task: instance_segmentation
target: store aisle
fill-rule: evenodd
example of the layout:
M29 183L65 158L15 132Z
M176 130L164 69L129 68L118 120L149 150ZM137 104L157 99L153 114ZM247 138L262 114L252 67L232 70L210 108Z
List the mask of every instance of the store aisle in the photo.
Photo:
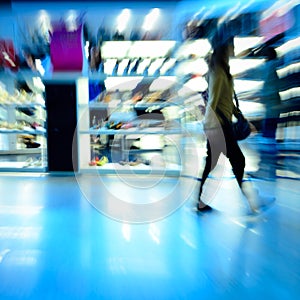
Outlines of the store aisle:
M298 181L281 178L273 181L256 180L252 182L262 193L276 195L276 202L258 216L244 216L239 210L233 209L241 202L237 195L230 197L232 180L228 179L215 202L215 210L206 214L196 213L193 209L198 182L191 183L191 179L162 178L158 180L143 178L139 181L130 177L102 177L83 175L79 177L29 176L8 176L0 175L0 299L14 299L73 299L240 299L298 299L300 292L299 282L300 278L300 242L299 238L300 226L300 194ZM134 217L134 208L140 211L141 206L148 209L144 216L149 220L144 224L141 219L135 219L138 223L134 224L124 219ZM116 198L130 203L131 213L122 212L122 207L116 207ZM162 216L151 210L158 198L161 202ZM225 195L231 202L231 212L221 204ZM174 199L170 202L165 201L169 194ZM159 220L150 222L151 216ZM93 197L99 197L97 203Z

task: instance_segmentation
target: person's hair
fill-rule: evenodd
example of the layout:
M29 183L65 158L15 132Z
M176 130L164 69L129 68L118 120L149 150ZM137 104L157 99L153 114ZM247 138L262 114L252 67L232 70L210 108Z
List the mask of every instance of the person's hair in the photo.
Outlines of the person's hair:
M225 44L215 48L212 54L209 59L209 69L213 71L216 70L217 67L221 67L225 72L228 78L228 79L232 80L232 76L230 72L229 59L229 51L228 46L231 44Z

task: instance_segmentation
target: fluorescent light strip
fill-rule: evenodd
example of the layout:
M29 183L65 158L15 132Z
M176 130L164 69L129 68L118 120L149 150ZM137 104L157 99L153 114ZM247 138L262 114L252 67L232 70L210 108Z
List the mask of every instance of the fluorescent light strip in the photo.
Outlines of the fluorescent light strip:
M106 59L109 58L123 58L127 57L128 53L129 50L132 45L132 42L130 41L106 41L101 48L101 54L102 58Z
M263 59L231 59L229 63L230 65L230 70L232 74L233 75L241 73L251 69L256 68L260 66L265 63L265 60Z
M200 57L204 57L208 54L211 49L211 46L208 40L209 39L200 39L198 40L187 42L179 48L175 55L178 58L187 58L191 55L194 55Z
M251 91L255 92L256 91L262 89L264 82L264 81L243 80L234 80L234 82L235 90L237 94L239 93Z
M277 75L278 73L279 78L283 78L288 76L289 75L297 73L300 73L300 62L296 63L295 63L283 68L277 70Z
M138 84L138 83L142 81L143 77L141 76L129 76L127 77L110 77L106 78L104 82L105 84L106 89L112 91L118 90L121 91L132 91Z
M133 42L133 43L128 52L128 53L127 57L132 58L151 58L166 57L166 56L174 47L176 43L176 41L162 40L164 41L139 41Z
M300 48L300 37L297 37L297 38L290 40L282 45L276 48L276 53L277 51L278 56L282 56L290 51Z
M237 55L243 51L250 49L254 47L263 41L264 38L262 37L235 37L234 40L234 46L235 54Z
M293 88L283 91L279 93L282 101L284 101L294 98L300 97L300 87L296 87L294 88Z

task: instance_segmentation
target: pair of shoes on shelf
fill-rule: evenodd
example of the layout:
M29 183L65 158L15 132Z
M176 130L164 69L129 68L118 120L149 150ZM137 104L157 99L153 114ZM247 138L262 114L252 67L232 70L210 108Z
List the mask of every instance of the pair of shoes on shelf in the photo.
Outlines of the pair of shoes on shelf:
M89 162L89 166L96 166L98 161L99 161L99 157L97 156L96 156Z
M24 167L28 167L32 166L34 162L32 157L28 158L24 163Z
M119 161L119 164L125 166L125 165L132 166L136 166L142 163L142 162L138 160L133 160L135 161Z
M26 144L26 148L39 148L40 146L40 144L36 142L34 142Z
M38 167L42 166L42 159L40 158L34 160L31 156L30 158L29 158L24 162L24 166L23 166L24 168L29 167Z
M24 141L23 141L26 146L26 148L39 148L40 146L40 144L36 142L31 139L24 139Z
M128 161L119 161L119 164L124 166L127 165L132 166L136 166L141 164L150 165L150 161L149 160L145 160L135 159L136 160Z
M108 159L106 156L103 156L96 162L97 166L102 166L106 164L106 162L107 164L109 160Z
M100 159L97 157L91 161L89 162L89 166L102 166L109 162L108 158L106 156L102 156Z
M142 163L142 161L138 160L134 160L129 162L129 166L136 166Z

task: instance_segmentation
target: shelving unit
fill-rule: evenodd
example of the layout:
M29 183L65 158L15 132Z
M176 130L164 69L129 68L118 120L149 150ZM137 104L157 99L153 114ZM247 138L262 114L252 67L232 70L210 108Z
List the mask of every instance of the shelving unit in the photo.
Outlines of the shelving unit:
M46 113L44 99L42 93L30 93L16 89L13 83L16 79L21 80L16 76L6 75L4 81L1 75L0 110L0 171L17 171L44 172L47 168L47 142L46 121Z
M179 175L181 171L180 142L182 132L181 123L170 121L163 110L175 105L168 95L160 99L161 94L177 83L172 71L176 60L172 58L172 52L176 46L176 41L109 41L102 44L101 52L104 74L99 74L98 80L104 83L107 97L101 97L101 102L97 99L91 102L88 95L89 80L95 80L95 74L77 79L77 106L78 124L77 128L78 144L78 159L80 172L118 173L118 172L135 173ZM107 162L101 166L96 162L103 157L107 158ZM175 128L169 128L170 124L177 124ZM165 156L166 152L175 152L171 155ZM116 128L118 123L121 128Z
M182 132L181 125L175 122L172 124L177 124L176 128L165 128L165 125L169 125L172 123L165 121L161 113L160 120L144 119L137 115L134 119L128 120L129 128L117 129L109 129L107 126L109 119L97 129L91 127L91 119L90 109L102 109L107 110L111 115L109 104L89 104L88 92L88 78L78 78L77 83L78 123L77 132L78 130L79 158L79 172L89 172L93 171L104 174L117 173L127 173L131 172L139 174L162 174L178 176L181 172L180 149L180 140ZM112 139L106 139L107 143L104 146L98 143L97 147L91 143L92 136L97 137L110 136ZM108 162L101 166L94 165L90 165L97 155L101 160L101 153L108 158ZM169 156L170 161L165 161L164 152L170 151L170 147L177 148L176 158ZM130 149L137 139L142 145L134 149ZM140 157L134 161L130 159L131 155ZM130 109L134 110L135 105L130 105ZM166 103L163 103L161 108L166 107ZM152 107L159 104L151 103ZM95 148L99 150L96 154Z

